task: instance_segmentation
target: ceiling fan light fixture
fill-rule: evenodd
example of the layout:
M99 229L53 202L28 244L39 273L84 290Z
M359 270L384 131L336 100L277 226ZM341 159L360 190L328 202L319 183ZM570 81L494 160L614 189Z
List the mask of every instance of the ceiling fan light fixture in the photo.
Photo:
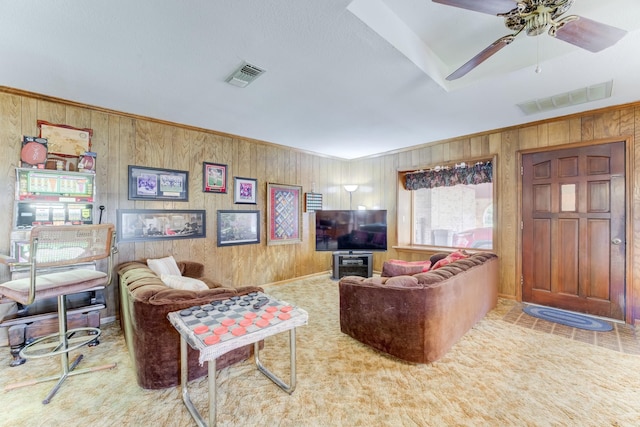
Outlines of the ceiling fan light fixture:
M597 84L544 98L540 98L524 102L517 105L525 115L530 115L571 106L599 100L611 97L613 81L609 81Z

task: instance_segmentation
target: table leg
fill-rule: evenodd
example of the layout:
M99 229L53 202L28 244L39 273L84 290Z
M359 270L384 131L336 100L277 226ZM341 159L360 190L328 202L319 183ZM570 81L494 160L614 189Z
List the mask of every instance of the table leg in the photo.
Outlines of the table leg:
M290 347L290 385L286 384L263 365L259 357L259 342L254 343L254 357L258 370L261 372L271 380L283 390L289 394L294 392L296 385L296 351L295 328L289 329Z
M191 401L188 389L188 376L187 341L181 336L180 346L181 376L182 399L189 412L196 423L200 427L206 427L207 424L197 409ZM215 381L216 363L215 359L208 362L208 372L209 376L208 380L209 392L209 403L210 407L209 422L209 426L212 427L216 425L216 385Z

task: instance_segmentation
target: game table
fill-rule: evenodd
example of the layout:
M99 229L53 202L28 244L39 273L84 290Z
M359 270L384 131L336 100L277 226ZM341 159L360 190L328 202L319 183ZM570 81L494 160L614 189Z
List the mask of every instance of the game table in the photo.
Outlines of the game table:
M179 332L181 338L180 347L182 400L199 427L208 425L193 404L189 395L188 380L187 344L199 352L199 363L208 362L209 425L213 427L216 423L216 359L230 351L249 344L254 344L254 357L257 369L287 393L291 394L296 386L296 342L295 333L297 326L307 325L308 313L304 310L274 298L262 292L253 292L243 296L235 296L225 300L213 301L207 304L169 313L167 317L175 329ZM269 337L289 330L290 381L288 385L263 365L259 355L259 342Z

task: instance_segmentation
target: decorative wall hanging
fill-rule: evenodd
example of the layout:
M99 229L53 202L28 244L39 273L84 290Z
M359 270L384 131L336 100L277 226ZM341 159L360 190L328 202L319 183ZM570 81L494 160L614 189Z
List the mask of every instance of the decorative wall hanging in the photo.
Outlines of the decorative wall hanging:
M267 183L267 222L268 226L267 241L267 245L289 244L302 242L302 237L301 232L302 228L301 221L301 202L302 186Z
M40 130L40 137L48 140L48 156L46 166L47 169L54 169L70 171L77 171L78 157L86 152L91 152L91 145L92 129L86 128L76 128L71 126L60 124L53 124L42 120L38 120L37 125Z
M307 192L309 193L305 193L305 212L313 212L317 210L322 210L323 204L323 195L320 193Z

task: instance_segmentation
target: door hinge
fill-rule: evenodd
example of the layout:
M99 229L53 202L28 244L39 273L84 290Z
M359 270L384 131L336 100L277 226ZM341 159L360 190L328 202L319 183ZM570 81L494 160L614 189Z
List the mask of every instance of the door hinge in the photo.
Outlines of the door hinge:
M524 227L524 225L523 220L522 222L521 220L520 227L522 231Z
M524 172L523 166L520 167L521 176L523 176Z
M520 286L523 286L524 284L524 279L522 275L521 274L520 282Z

